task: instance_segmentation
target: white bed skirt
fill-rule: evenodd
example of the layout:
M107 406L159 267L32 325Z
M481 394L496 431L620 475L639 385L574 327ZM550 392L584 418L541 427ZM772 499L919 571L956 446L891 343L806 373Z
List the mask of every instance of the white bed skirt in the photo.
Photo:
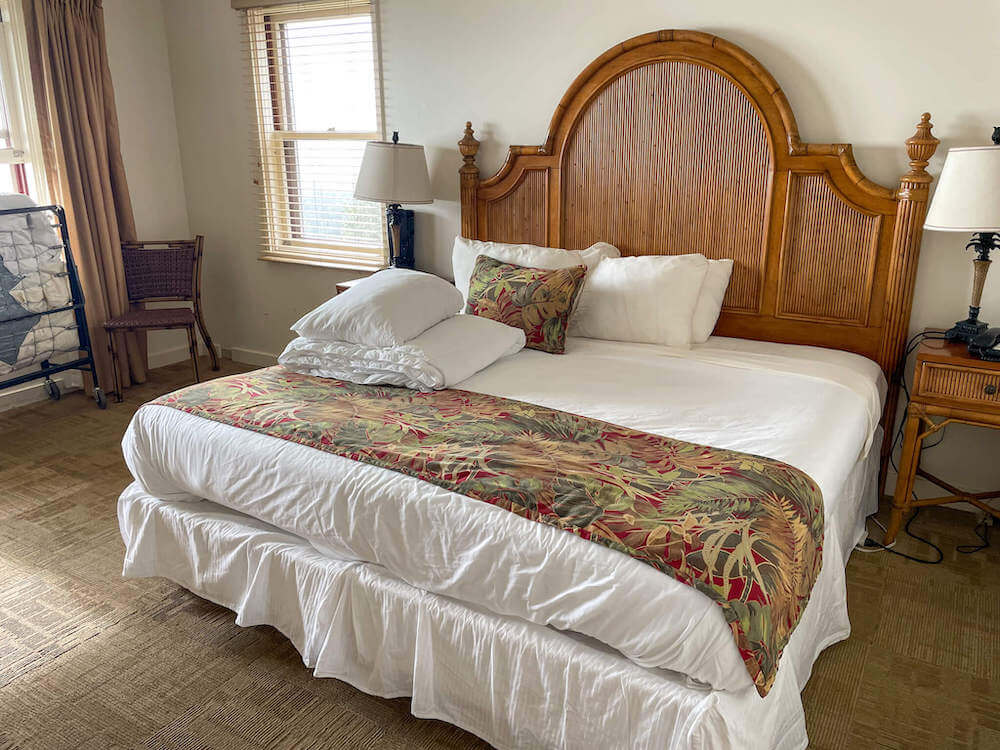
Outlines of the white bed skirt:
M368 693L385 697L411 696L413 715L443 720L468 730L500 748L803 748L807 742L799 688L809 676L795 674L794 660L784 657L773 690L762 700L752 688L738 693L707 690L670 671L642 668L599 642L490 612L414 588L372 564L340 561L321 555L308 542L255 519L211 503L167 502L151 497L134 483L121 496L117 512L126 549L123 575L130 577L162 576L211 601L234 610L239 626L270 624L287 636L317 677L337 677Z

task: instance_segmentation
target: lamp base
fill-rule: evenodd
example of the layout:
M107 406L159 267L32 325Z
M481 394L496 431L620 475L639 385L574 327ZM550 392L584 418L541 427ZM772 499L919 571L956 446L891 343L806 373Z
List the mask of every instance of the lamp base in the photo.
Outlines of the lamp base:
M989 327L987 323L978 320L971 318L962 321L958 321L953 327L945 332L945 337L950 341L960 341L967 344L971 342L973 338L985 332Z
M973 285L968 318L963 321L959 321L944 334L949 341L961 341L967 344L974 338L988 330L988 325L978 319L982 294L987 274L991 263L990 254L991 250L1000 248L1000 233L990 232L979 232L974 234L971 241L966 245L966 249L972 249L978 254L973 261L974 269Z
M386 211L387 223L389 230L389 261L391 266L398 268L414 269L415 265L414 252L414 211L403 209L397 204L388 204Z

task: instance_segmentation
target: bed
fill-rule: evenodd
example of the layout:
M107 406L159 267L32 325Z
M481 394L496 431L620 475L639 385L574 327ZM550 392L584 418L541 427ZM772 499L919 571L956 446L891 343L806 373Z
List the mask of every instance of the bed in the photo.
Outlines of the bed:
M696 32L660 31L616 45L585 70L560 102L543 146L514 148L496 176L480 179L471 125L461 143L462 234L469 238L579 248L606 239L627 255L689 252L737 260L715 337L688 350L576 338L561 357L525 349L458 384L460 389L557 409L650 433L776 459L807 473L822 491L825 518L823 566L765 697L754 687L719 609L700 593L620 553L409 476L156 404L140 408L122 443L134 481L118 501L127 576L163 576L236 611L239 624L271 623L289 637L317 676L340 677L370 694L411 697L414 715L452 721L500 747L804 747L807 741L800 696L819 651L849 634L843 566L874 507L884 433L894 399L886 377L898 364L906 328L929 177L923 169L935 146L926 115L907 145L912 167L896 191L877 186L860 175L848 146L802 144L781 89L749 54L720 39Z

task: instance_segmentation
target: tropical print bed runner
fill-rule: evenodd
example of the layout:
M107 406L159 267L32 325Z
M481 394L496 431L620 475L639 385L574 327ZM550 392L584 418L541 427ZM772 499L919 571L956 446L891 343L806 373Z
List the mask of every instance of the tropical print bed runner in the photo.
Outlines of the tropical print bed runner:
M758 693L766 695L774 680L780 655L799 619L821 566L823 531L822 494L809 475L769 458L697 445L519 401L460 390L420 392L399 387L364 385L297 374L278 366L194 385L151 402L215 421L277 437L418 478L627 554L702 592L721 607Z

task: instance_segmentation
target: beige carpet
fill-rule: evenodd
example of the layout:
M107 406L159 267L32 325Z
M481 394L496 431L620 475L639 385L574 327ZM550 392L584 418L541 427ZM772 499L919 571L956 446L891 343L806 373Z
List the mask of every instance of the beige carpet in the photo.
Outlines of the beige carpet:
M152 372L150 383L130 391L128 401L101 412L80 394L0 414L0 750L122 748L464 748L484 746L472 736L443 723L413 719L407 701L372 698L335 679L313 679L287 640L270 627L236 628L232 614L160 579L124 580L119 576L123 549L116 526L115 499L129 479L117 443L135 407L153 396L187 383L189 368L182 364ZM937 508L924 513L913 527L946 547L946 563L930 568L884 554L853 556L848 572L853 637L822 654L804 695L809 733L816 748L1000 748L1000 555L993 549L970 556L954 553L955 543L972 543L971 515ZM919 544L904 538L900 548L924 554ZM225 362L227 373L240 368Z

